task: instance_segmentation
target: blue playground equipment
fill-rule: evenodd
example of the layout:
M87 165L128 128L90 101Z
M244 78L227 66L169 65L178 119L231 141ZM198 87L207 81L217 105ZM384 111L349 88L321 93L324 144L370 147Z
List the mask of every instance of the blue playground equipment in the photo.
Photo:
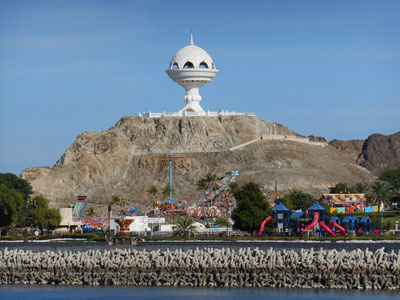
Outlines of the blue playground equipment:
M318 214L318 221L316 225L312 228L313 230L313 235L315 238L317 232L318 234L318 236L321 237L323 233L320 227L320 222L324 222L325 223L326 210L325 209L322 205L321 206L317 200L314 204L307 209L308 211L308 218L310 222L314 216L314 213L317 212Z
M133 216L135 214L140 213L140 210L137 205L134 209L134 207L131 207L128 214L129 216Z
M356 223L358 225L359 222L357 218L358 217L350 216L348 215L343 218L342 223L345 224L346 230L347 232L348 230L353 231L355 228Z
M93 226L92 224L92 226L88 224L83 224L82 227L82 232L85 234L89 233L104 232L104 230L102 226Z
M292 227L295 235L302 236L302 231L301 231L304 226L303 222L299 219L304 219L305 217L305 215L303 211L299 210L298 211L294 211L290 216L289 218L292 223Z
M371 234L371 224L372 222L369 216L363 216L360 221L362 234L365 236L366 236L368 232L370 236Z
M341 223L340 219L336 216L335 216L331 218L329 222L330 223L335 222L340 225Z
M289 220L290 210L281 202L280 201L279 205L275 206L272 211L273 211L273 228L277 230L277 231L281 231L285 233L289 228Z

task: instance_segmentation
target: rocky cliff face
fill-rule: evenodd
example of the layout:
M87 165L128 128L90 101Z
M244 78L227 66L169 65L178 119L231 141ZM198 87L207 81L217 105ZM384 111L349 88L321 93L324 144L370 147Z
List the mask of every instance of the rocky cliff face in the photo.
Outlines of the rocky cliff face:
M328 187L340 182L352 183L372 180L372 175L365 169L356 164L353 160L344 156L331 146L324 147L287 140L261 140L260 137L271 133L284 135L295 134L282 125L259 121L255 116L241 116L209 117L183 117L159 118L124 117L114 126L105 132L86 132L80 135L66 151L53 167L31 168L24 170L21 176L30 181L36 193L49 197L53 206L63 206L74 203L77 195L88 195L91 203L104 208L112 194L118 194L131 203L138 204L143 207L151 205L145 191L152 183L162 189L168 181L168 163L159 157L170 152L182 158L174 162L174 188L178 199L187 199L191 203L196 202L201 198L202 192L196 189L196 182L209 171L221 176L232 170L240 171L239 182L256 181L266 193L273 191L276 184L280 192L295 188L316 194L327 191ZM244 147L235 147L244 143ZM234 147L235 151L228 150Z
M387 168L391 168L400 167L400 132L387 136L379 134L374 134L370 136L365 140L350 140L348 141L334 140L329 143L343 154L372 172L373 174L378 176L381 171Z
M255 139L259 137L259 120L255 117L246 117L242 116L222 117L205 117L159 118L125 117L106 132L86 132L78 136L72 146L68 148L56 165L61 166L69 165L81 159L85 156L102 157L106 155L117 156L121 150L126 155L140 155L171 152L175 153L220 151L228 149L233 146Z

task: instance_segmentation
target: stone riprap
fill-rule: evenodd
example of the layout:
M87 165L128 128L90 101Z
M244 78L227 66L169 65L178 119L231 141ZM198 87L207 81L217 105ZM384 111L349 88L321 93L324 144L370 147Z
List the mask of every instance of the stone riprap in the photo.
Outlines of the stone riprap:
M36 252L20 250L10 250L6 249L0 251L0 284L59 284L82 285L128 285L151 286L244 287L332 288L345 289L400 289L400 252L385 252L384 248L374 251L364 250L344 251L320 249L277 251L272 248L266 250L243 248L238 250L207 248L184 251L180 249L174 251L117 249L101 251L91 250L84 252L52 251Z

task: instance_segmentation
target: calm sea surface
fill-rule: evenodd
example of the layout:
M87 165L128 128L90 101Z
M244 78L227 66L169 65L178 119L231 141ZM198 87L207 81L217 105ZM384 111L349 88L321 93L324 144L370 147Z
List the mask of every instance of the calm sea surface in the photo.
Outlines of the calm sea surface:
M45 300L49 299L64 300L70 300L115 299L121 300L128 299L170 299L177 300L182 299L186 300L197 299L201 300L214 299L230 299L228 300L242 299L299 300L350 299L354 300L357 299L363 300L376 299L400 299L399 292L382 291L334 290L306 289L283 289L261 288L192 288L160 287L77 287L55 286L0 286L0 300L17 300L23 299L36 300Z
M386 252L395 251L400 251L400 241L389 242L385 241L379 242L332 242L278 241L254 241L232 242L198 241L176 242L148 242L142 243L137 246L126 245L122 244L115 246L109 246L104 242L64 241L66 242L0 242L0 252L3 248L29 250L36 252L49 250L58 251L87 251L93 249L103 251L117 248L122 249L135 249L139 251L145 249L149 251L160 249L161 250L170 250L181 249L185 251L198 248L229 248L237 250L241 248L258 248L263 250L267 250L271 247L276 250L296 250L313 248L318 249L322 248L327 250L334 249L351 251L359 248L364 250L366 248L373 251L384 247Z

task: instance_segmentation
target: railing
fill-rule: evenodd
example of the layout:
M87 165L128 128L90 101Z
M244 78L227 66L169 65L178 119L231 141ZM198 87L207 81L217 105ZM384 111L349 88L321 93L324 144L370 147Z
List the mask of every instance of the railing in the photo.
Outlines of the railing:
M207 111L203 113L191 112L184 111L180 112L176 112L168 113L164 111L163 113L159 113L147 112L137 114L137 116L144 117L154 118L163 117L171 117L192 116L217 116L238 115L242 115L255 116L255 112L246 113L236 112L234 111L232 112L220 110L221 111L215 112Z

